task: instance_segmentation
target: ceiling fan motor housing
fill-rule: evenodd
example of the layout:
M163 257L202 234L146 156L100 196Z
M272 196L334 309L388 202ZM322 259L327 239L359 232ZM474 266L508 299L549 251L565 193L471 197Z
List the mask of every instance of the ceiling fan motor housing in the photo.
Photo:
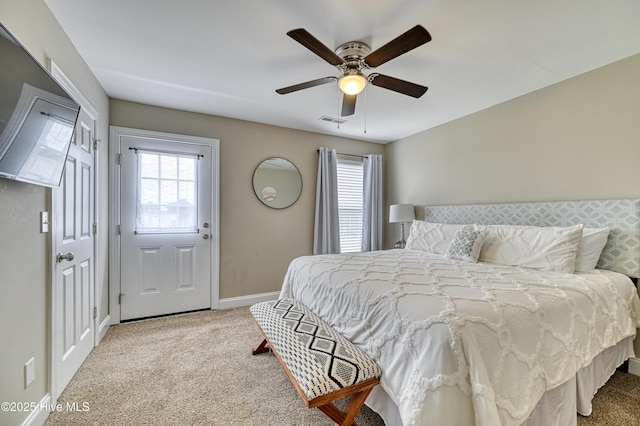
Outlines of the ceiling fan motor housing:
M342 58L346 64L346 68L352 68L361 69L364 65L363 59L371 52L371 47L364 42L356 41L351 41L342 44L336 48L335 53Z

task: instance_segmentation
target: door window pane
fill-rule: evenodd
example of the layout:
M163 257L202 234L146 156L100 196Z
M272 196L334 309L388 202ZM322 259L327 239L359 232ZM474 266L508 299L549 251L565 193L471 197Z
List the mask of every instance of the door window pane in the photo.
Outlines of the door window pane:
M158 155L147 153L145 153L139 157L140 163L140 169L139 171L142 178L155 178L159 177L159 162Z
M197 167L198 159L197 155L165 153L138 150L138 180L136 226L136 233L164 233L197 232Z

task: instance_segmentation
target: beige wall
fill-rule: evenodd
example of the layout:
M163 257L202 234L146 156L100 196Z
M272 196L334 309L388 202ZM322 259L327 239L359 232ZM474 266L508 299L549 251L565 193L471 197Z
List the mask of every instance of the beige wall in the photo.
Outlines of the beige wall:
M0 401L27 402L39 403L48 393L50 312L50 234L40 234L39 229L39 211L51 211L51 190L43 187L0 179ZM42 0L0 0L0 20L45 67L47 58L52 58L100 113L98 138L103 139L101 145L105 147L108 136L108 99ZM99 239L100 254L97 260L99 301L102 316L106 316L107 300L99 297L107 293L107 240L106 199L100 202L99 211L103 220L100 224L99 233L105 237ZM28 412L0 412L0 424L19 424L27 418ZM35 357L35 380L28 388L24 387L24 365L31 357ZM102 163L99 184L106 195L106 154Z
M640 168L637 163L640 156L640 78L640 54L621 61L390 144L386 146L387 177L386 190L390 194L389 203L400 202L418 205L589 199L640 197Z
M383 145L271 126L257 123L155 107L112 99L110 117L113 125L220 139L220 298L227 298L279 291L288 265L293 258L312 253L314 209L317 162L317 148L323 146L334 148L339 152L353 154L381 154L384 149ZM252 178L254 170L263 160L271 157L284 157L293 163L299 170L302 176L302 194L294 205L285 209L272 209L262 204L253 193Z
M417 205L416 214L422 219L422 206L429 204L435 205L479 203L624 198L640 198L640 54L610 65L387 145L385 150L387 203L411 203ZM392 242L398 231L387 226L387 243ZM636 350L640 355L640 339L636 344Z

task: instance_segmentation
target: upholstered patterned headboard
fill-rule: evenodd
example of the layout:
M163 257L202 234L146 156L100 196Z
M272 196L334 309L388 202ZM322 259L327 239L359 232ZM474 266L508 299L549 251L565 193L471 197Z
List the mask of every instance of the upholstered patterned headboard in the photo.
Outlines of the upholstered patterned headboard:
M550 202L460 205L444 206L426 206L425 211L425 220L430 222L460 224L476 223L484 225L499 224L545 226L568 226L582 223L586 227L608 227L610 231L608 241L598 262L597 268L616 271L635 278L640 277L640 199L622 199L617 200L566 201Z

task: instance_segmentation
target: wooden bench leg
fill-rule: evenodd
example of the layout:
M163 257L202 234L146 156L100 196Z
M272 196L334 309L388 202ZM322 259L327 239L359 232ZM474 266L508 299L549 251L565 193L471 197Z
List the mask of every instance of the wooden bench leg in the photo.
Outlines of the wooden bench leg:
M372 389L371 387L352 395L350 400L344 412L340 410L332 403L325 404L317 407L320 410L333 420L337 425L344 426L349 426L353 425L354 420Z
M265 338L256 348L252 350L252 354L255 355L267 352L270 350L267 339Z

